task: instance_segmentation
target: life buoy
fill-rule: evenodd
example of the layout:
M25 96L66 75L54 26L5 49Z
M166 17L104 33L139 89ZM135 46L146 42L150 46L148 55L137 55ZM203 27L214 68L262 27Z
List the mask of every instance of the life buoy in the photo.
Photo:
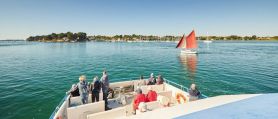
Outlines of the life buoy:
M184 103L186 102L186 98L183 94L179 93L176 94L176 99L179 104Z
M60 116L57 116L56 119L62 119L62 118L61 114Z

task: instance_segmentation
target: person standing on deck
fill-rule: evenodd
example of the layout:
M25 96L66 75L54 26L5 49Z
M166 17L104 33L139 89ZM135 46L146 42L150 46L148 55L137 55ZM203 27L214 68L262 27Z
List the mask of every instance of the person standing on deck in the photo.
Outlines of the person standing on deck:
M89 87L88 89L88 82L87 84L85 75L81 75L79 78L79 81L78 86L79 92L81 99L82 104L87 104L88 102L88 93L89 95L88 91Z
M98 102L99 100L99 95L101 88L101 82L99 81L97 76L95 76L92 83L91 82L90 89L92 92L91 99L92 97L92 102L96 102L94 101Z
M106 71L104 69L103 74L101 78L102 89L103 95L103 99L105 102L105 110L109 110L110 108L108 106L108 101L107 96L108 98L109 85L109 81L108 76Z

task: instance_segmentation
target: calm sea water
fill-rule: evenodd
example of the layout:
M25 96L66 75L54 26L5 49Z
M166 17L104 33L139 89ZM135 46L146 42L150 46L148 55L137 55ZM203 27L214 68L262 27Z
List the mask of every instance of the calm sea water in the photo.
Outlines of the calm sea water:
M188 87L191 83L195 82L203 93L209 96L228 94L261 93L271 93L278 92L278 42L244 41L219 41L209 44L199 43L199 54L191 56L180 56L180 50L175 48L176 43L157 42L145 43L116 43L98 42L76 43L42 43L18 41L19 42L7 42L0 41L0 119L7 119L15 118L26 119L37 119L48 118L61 99L72 84L77 82L78 78L81 74L85 74L90 82L93 76L100 76L103 69L107 69L111 81L114 81L128 78L137 77L142 74L146 76L153 72L155 75L161 74L166 78Z

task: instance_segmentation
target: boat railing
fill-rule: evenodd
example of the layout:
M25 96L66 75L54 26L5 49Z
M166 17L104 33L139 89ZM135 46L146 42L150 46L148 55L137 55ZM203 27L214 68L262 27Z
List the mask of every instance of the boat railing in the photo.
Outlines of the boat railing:
M165 82L166 83L174 86L175 87L184 91L186 92L190 91L188 90L190 89L182 85L166 79L167 78L163 78ZM57 105L54 111L53 111L49 119L53 119L56 113L58 112L65 100L67 100L68 94L66 94L63 99L59 102L58 107ZM122 79L111 80L111 82L126 81L139 80L139 78L120 78ZM202 99L207 98L209 97L201 93L201 94L200 98Z
M65 100L67 100L67 97L70 95L66 94L56 107L55 110L54 110L49 118L50 119L54 119L55 114L58 112Z
M189 88L186 87L182 85L172 81L168 80L165 78L163 78L165 82L171 85L173 85L173 86L186 92L189 92ZM122 81L126 81L139 80L139 78L120 78L122 79L112 80L114 82ZM208 98L208 96L207 96L202 93L201 92L200 90L201 95L200 96L201 99ZM148 76L143 76L146 77Z
M189 88L186 87L182 85L172 81L168 80L164 78L165 83L166 83L180 89L186 92L189 92ZM200 92L201 93L200 98L202 99L207 98L209 97Z

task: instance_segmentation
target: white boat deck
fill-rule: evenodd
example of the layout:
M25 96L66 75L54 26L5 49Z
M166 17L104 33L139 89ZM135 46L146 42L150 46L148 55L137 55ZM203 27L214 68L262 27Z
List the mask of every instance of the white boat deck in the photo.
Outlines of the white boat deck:
M278 117L278 94L244 94L240 95L225 95L213 97L192 102L189 102L185 104L181 104L176 106L151 111L128 117L123 119L146 119L144 118L153 119L168 119L172 118L179 119L188 119L186 118L195 119L200 119L204 118L219 119L245 119L249 118L256 119L266 118L277 119Z
M185 92L186 88L172 82L172 83L167 81L162 85L152 85L152 89L156 91L160 96L164 96L168 98L170 102L170 107L166 107L162 105L158 102L150 102L146 103L147 107L147 112L142 112L136 111L137 115L132 115L132 101L134 97L133 92L129 93L124 93L127 99L125 104L119 102L118 98L114 98L109 100L108 106L114 109L107 111L104 110L104 102L101 97L100 102L95 103L91 103L83 105L78 105L70 106L72 102L77 104L80 103L80 97L68 98L70 97L65 98L65 99L61 105L51 118L52 119L60 118L71 119L138 119L165 119L174 118L178 119L189 118L206 118L209 116L212 118L220 119L221 118L234 118L232 117L241 118L258 118L262 117L273 118L278 118L278 113L274 113L278 111L278 94L252 94L230 95L225 95L207 98L195 101L188 102L189 98L187 92ZM138 80L133 80L131 81L127 81L112 83L110 86L113 88L118 90L118 94L125 90L124 87L131 87L131 89L137 89ZM178 104L176 98L177 94L181 94L185 96L187 102L183 104ZM149 86L141 86L143 93L146 94ZM176 88L174 85L181 88Z

